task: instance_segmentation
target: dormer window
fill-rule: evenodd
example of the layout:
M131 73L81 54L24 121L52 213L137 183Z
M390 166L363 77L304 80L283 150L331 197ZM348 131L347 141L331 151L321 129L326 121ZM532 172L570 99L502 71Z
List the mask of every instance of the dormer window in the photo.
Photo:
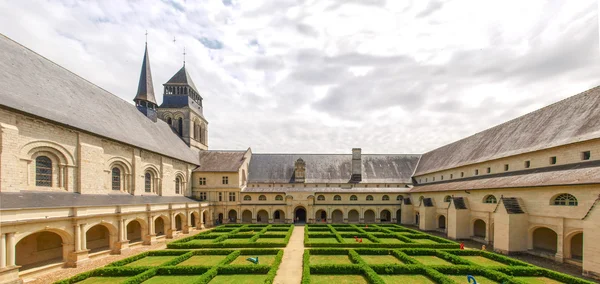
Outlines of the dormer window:
M305 181L306 168L305 170L306 165L303 159L301 158L299 158L295 163L294 178L294 182L299 183L304 183Z

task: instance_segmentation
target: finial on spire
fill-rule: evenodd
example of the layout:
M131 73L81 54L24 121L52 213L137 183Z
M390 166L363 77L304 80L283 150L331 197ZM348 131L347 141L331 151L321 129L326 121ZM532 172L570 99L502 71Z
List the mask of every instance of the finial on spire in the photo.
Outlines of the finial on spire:
M145 42L147 46L147 37L148 33L146 29L145 36Z
M185 50L185 46L183 49L183 64L185 67L185 57L186 53Z

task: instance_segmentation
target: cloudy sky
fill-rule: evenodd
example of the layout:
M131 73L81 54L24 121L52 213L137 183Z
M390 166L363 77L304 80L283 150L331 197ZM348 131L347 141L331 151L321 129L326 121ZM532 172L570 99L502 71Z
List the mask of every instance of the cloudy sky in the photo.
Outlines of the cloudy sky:
M163 85L182 65L184 45L187 51L186 65L204 99L204 113L209 122L210 149L245 149L251 146L254 152L350 153L351 147L361 147L365 153L422 153L516 117L600 84L600 68L598 34L598 4L592 0L564 1L487 1L313 0L131 1L6 1L0 1L0 32L129 102L135 95L142 59L146 29L155 88L161 90ZM157 97L160 105L162 97L159 90Z

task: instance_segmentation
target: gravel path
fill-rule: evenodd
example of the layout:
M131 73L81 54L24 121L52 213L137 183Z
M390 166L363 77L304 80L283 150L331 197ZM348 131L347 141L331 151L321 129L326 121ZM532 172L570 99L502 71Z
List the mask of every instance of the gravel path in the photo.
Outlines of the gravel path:
M80 273L101 267L113 262L147 251L165 249L167 243L205 231L206 229L201 230L196 230L188 234L180 234L174 238L166 241L168 242L162 242L149 246L143 246L143 245L131 248L119 255L107 255L103 257L95 258L75 268L58 268L57 270L53 270L47 273L41 274L36 273L23 279L24 283L31 284L35 284L52 283L63 279L68 278Z
M284 250L283 258L274 281L275 284L296 284L301 283L303 264L304 242L304 226L295 225L293 232L288 244Z

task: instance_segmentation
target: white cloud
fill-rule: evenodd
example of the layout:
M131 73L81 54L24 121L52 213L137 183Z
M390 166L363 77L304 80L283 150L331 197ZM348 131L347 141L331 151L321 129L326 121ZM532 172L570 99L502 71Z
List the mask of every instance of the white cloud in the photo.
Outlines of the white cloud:
M598 62L598 27L595 1L509 1L493 2L472 0L415 2L374 0L370 1L315 0L257 1L111 1L86 2L62 1L0 1L0 32L130 102L136 91L144 45L144 33L147 28L154 84L159 94L163 84L181 67L183 46L187 50L186 65L203 96L212 149L244 149L250 145L255 152L348 152L354 146L371 153L422 153L600 84L600 66Z

